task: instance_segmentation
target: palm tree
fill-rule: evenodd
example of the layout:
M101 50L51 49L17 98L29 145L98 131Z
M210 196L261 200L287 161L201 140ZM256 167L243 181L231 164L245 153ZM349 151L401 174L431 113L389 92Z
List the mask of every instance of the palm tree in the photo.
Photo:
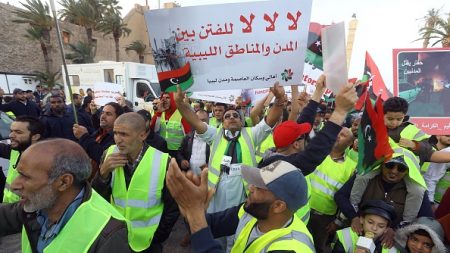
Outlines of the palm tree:
M25 23L30 24L31 28L27 30L27 37L40 42L42 51L44 56L46 71L50 72L52 64L52 58L50 52L51 45L51 41L50 32L53 26L52 19L50 15L50 11L49 7L47 3L43 4L42 0L26 0L26 3L21 2L21 4L26 10L19 10L12 12L17 15L19 19L12 21L18 23Z
M80 41L75 44L69 44L69 47L72 51L72 53L67 53L66 55L66 59L72 60L72 62L78 64L89 63L93 63L94 61L94 56L93 47L90 45L86 43Z
M126 52L131 51L129 50L134 51L138 54L140 63L144 63L144 56L146 48L146 46L142 41L138 40L137 41L133 41L132 43L125 47Z
M423 47L426 48L429 44L431 39L435 39L434 43L430 46L435 46L436 44L441 43L443 47L450 47L450 13L446 14L448 15L447 19L441 18L439 14L439 10L431 9L425 17L426 21L425 26L419 29L420 38L416 40L423 40Z
M122 36L127 36L131 33L131 29L127 28L127 24L123 23L123 19L121 18L119 13L114 12L110 12L106 14L105 14L100 22L97 27L98 30L104 33L104 36L111 34L112 34L115 44L115 48L116 60L118 63L119 59L119 55L120 51L119 46L119 41Z
M40 82L40 84L47 86L50 90L55 86L57 85L62 86L61 84L57 82L61 76L59 71L55 72L48 72L34 71L34 73L33 73L35 77L33 79Z
M99 12L98 5L95 5L97 1L87 0L62 0L60 3L63 8L60 12L62 18L67 21L83 27L84 27L86 32L87 38L87 42L90 46L95 47L95 43L93 39L93 32L96 25L102 14Z
M42 50L45 63L46 71L49 72L51 68L51 64L52 60L49 56L48 48L43 38L43 33L41 28L35 27L31 27L26 29L26 33L27 32L24 36L29 39L33 41L39 41L41 49Z

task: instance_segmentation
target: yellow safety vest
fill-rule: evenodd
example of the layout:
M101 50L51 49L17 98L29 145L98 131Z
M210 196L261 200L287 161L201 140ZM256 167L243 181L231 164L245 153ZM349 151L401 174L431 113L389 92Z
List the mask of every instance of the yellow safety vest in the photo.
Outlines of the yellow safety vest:
M269 149L275 147L275 146L272 133L270 133L262 143L256 147L256 151L255 153L256 159L258 163L262 160L264 153Z
M75 212L56 237L43 251L44 253L67 252L76 252L83 253L88 252L91 246L96 240L104 228L112 217L116 219L125 221L125 218L97 193L93 189L90 199L80 205ZM22 227L22 253L32 253L31 247L25 227Z
M211 147L210 158L208 164L208 183L209 187L215 189L218 183L220 178L221 172L220 166L227 147L228 141L224 137L224 130L225 129L221 128L217 130L216 136L212 143ZM238 139L238 143L240 144L242 155L242 164L256 167L257 165L254 148L254 144L251 132L251 128L242 128ZM247 189L247 183L242 179L245 189Z
M422 174L426 173L428 170L431 163L429 162L424 162L421 167L420 170ZM432 149L433 151L437 151L436 150L433 146Z
M14 203L20 200L19 196L12 192L11 187L13 181L17 178L19 174L16 169L15 167L17 163L20 156L20 152L15 150L11 149L8 171L4 189L3 199L3 203Z
M337 231L336 234L337 234L337 238L343 246L346 253L353 253L356 249L356 244L358 240L359 236L359 235L354 232L349 226L348 228L342 229ZM383 247L382 249L382 253L395 253L400 252L394 247L393 247L389 249Z
M346 156L344 162L340 163L336 162L328 155L325 159L313 172L307 176L310 179L312 187L311 198L310 204L312 209L326 215L334 215L337 211L337 206L334 200L334 195L353 174L356 168L357 164L354 160Z
M222 126L222 123L217 121L217 120L214 116L210 118L209 121L209 125L213 127L218 128Z
M359 153L352 148L350 147L348 148L347 148L345 152L345 156L351 159L357 163L358 163L358 158L359 160L358 154Z
M160 118L160 135L166 140L168 149L171 150L178 150L180 147L183 139L185 135L183 126L181 122L182 118L180 113L177 109L171 116L168 121L165 118L165 112L163 112Z
M123 166L116 168L112 173L112 177L111 181L112 189L111 204L129 221L128 238L130 246L133 250L138 252L147 249L150 245L156 230L159 224L163 210L163 203L161 200L167 165L169 157L167 153L163 153L149 146L142 159L135 170L127 190ZM111 154L115 148L114 144L107 149L107 155Z
M409 169L408 170L408 176L418 184L426 189L427 189L427 186L423 177L420 170L419 160L417 156L416 156L410 151L408 149L402 148L396 144L392 145L394 144L391 143L394 153L392 157L393 158L400 156L404 156L403 157Z
M236 232L235 241L230 253L241 253L245 252L252 253L258 253L265 249L266 251L285 250L290 250L299 253L315 252L314 248L313 239L305 224L295 215L293 215L293 220L287 227L273 230L266 233L248 244L248 239L253 228L256 227L257 219L244 211L242 206L239 212L239 223Z
M6 112L7 115L13 119L17 118L16 117L15 114L11 111Z
M400 137L411 140L417 141L421 141L429 138L430 136L428 135L420 129L415 126L414 124L410 124L401 131L400 136Z

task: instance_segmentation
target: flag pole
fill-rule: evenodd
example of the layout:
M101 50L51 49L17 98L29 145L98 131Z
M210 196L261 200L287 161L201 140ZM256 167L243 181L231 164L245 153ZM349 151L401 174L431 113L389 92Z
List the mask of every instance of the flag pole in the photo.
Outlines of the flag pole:
M65 78L66 83L68 88L70 101L71 100L72 100L73 96L69 77L66 63L64 49L62 41L60 29L59 24L56 13L55 5L54 4L54 0L50 0L50 3L53 15L56 28L57 38L58 38L59 46L61 54L64 72ZM75 105L72 101L72 106L75 124L78 124L77 110Z

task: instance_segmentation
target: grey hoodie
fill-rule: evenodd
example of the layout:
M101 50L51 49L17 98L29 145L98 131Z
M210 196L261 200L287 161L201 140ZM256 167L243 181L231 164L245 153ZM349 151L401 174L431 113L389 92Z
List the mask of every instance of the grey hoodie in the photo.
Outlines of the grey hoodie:
M447 252L446 248L443 242L444 238L444 231L442 227L438 221L432 218L426 217L420 217L412 224L397 230L395 236L395 245L398 250L403 253L409 252L406 250L406 246L409 235L420 229L425 230L430 236L435 246L432 249L432 253L443 253Z

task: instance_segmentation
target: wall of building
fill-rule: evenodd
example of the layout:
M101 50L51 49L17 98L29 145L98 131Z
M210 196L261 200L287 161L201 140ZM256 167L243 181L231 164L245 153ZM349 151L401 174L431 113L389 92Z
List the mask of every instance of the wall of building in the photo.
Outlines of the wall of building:
M21 73L30 74L36 71L45 71L45 64L43 55L38 41L33 41L24 37L26 31L30 26L27 24L21 24L12 22L18 17L12 12L19 9L17 7L2 3L0 3L0 72ZM134 41L140 40L146 44L147 48L144 59L145 63L152 64L154 63L149 42L147 26L145 22L144 13L149 7L136 4L134 8L124 17L124 21L132 32L128 37L122 37L120 40L120 61L140 62L138 56L134 51L125 52L125 47ZM94 31L93 38L97 40L97 48L95 62L108 60L115 61L115 48L114 41L111 35L105 36L102 33ZM69 52L68 43L76 44L76 42L81 41L86 42L87 38L85 28L66 22L60 22L61 31L68 34L68 41L64 45L65 54ZM56 30L54 27L51 32L51 46L49 53L53 61L51 67L53 72L61 71L62 59L56 35ZM172 3L168 3L163 7L170 8L178 7L178 5Z

